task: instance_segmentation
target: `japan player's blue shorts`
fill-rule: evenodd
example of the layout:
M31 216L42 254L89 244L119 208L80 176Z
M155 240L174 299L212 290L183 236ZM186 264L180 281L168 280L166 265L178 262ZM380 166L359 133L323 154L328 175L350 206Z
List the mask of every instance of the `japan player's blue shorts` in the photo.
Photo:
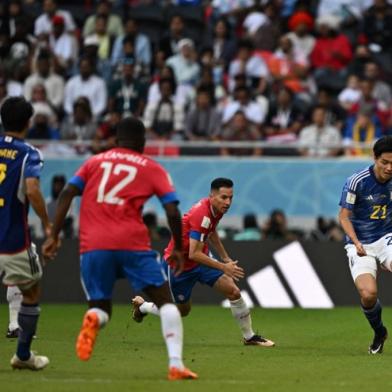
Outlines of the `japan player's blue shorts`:
M165 283L167 279L160 260L160 255L154 251L137 251L115 250L96 250L82 254L80 260L81 282L87 298L87 300L94 300L111 299L115 281L122 278L126 278L136 292L142 291L145 287L152 286L158 287Z
M164 260L162 264L168 277L170 289L175 303L185 303L190 300L193 288L197 282L209 285L211 288L215 283L223 274L223 272L219 270L202 265L200 265L190 270L182 272L179 276L174 276L174 272Z

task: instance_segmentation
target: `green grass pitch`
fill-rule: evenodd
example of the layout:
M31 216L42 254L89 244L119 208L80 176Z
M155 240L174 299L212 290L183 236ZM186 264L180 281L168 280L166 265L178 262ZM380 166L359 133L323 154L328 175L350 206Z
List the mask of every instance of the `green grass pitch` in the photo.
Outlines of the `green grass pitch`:
M121 305L115 306L112 322L100 334L92 358L86 363L79 361L74 354L74 343L85 307L74 305L43 305L38 334L32 349L49 356L51 363L45 371L37 372L10 370L9 361L15 349L15 342L0 337L0 392L37 391L172 391L263 391L285 392L300 391L329 391L388 390L392 385L391 371L392 345L387 341L384 354L373 356L367 355L367 347L372 337L371 331L359 308L339 308L332 310L276 310L254 309L252 313L254 328L277 342L276 348L246 347L242 345L239 331L229 310L216 307L195 306L188 318L184 319L185 341L184 357L187 365L193 370L199 373L200 379L195 381L166 382L166 353L161 336L159 321L156 317L148 316L141 325L130 320L129 308ZM1 334L6 331L7 307L3 304L0 308ZM385 323L392 326L392 308L383 310Z

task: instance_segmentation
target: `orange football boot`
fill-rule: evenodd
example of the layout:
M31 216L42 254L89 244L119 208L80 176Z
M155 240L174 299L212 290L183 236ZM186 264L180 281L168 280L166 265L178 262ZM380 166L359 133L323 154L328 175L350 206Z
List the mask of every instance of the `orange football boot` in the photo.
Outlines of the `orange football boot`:
M168 380L172 381L179 380L187 380L187 379L191 380L198 379L198 375L190 370L190 369L185 368L181 369L174 367L170 367L168 375Z
M90 357L92 353L95 342L98 334L99 328L99 322L98 315L94 312L88 312L84 317L81 329L77 339L76 346L76 353L80 360L87 361Z

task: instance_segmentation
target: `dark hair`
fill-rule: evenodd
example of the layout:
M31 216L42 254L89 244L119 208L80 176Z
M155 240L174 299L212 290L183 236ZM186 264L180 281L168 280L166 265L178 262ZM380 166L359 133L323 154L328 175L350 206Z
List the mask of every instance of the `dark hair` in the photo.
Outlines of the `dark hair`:
M387 153L392 152L392 136L388 135L381 138L377 140L373 147L373 150L375 158L379 158L383 153Z
M252 213L248 214L246 214L243 219L243 227L246 228L258 228L257 220L256 216Z
M215 178L211 183L211 190L218 190L222 187L228 188L232 188L233 186L234 185L232 180L227 178Z
M119 146L129 148L135 150L139 152L143 152L145 141L145 126L141 121L134 117L126 117L117 124L116 131L117 142Z
M16 132L20 133L24 131L28 126L29 121L33 114L33 108L31 104L24 97L20 96L21 97L11 97L5 100L1 108L1 118L5 131L9 131Z
M51 58L50 52L47 50L41 50L38 55L37 57L37 61L46 60L48 60L48 62Z

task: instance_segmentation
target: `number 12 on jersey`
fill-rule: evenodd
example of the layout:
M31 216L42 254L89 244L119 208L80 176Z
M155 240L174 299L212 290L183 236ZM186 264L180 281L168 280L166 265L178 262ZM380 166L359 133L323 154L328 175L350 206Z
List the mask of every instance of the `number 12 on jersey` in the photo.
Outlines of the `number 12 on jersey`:
M124 205L124 199L118 197L118 193L123 189L135 179L137 173L137 169L136 167L120 163L113 165L113 163L105 161L101 163L100 167L103 169L103 173L102 178L99 185L97 195L97 203L105 203L117 205ZM114 185L110 191L106 192L106 187L109 180L112 174L116 176L125 171L128 175Z

